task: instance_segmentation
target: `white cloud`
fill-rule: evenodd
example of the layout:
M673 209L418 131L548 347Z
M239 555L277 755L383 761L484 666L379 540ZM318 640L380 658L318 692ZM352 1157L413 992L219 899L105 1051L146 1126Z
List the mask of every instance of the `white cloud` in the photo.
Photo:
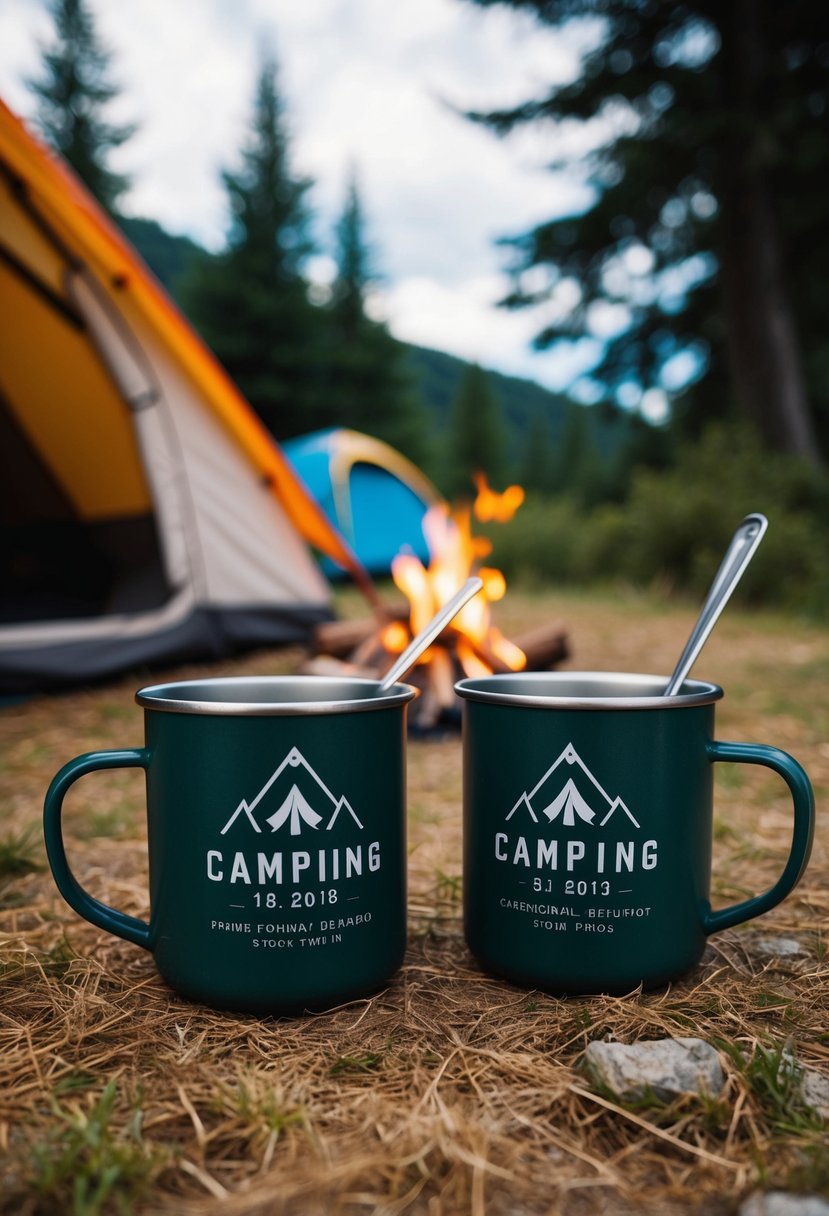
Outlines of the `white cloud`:
M594 341L566 344L546 352L534 352L530 345L538 323L529 313L493 308L503 289L502 281L495 275L472 278L456 284L441 284L428 277L413 277L402 280L382 295L382 310L393 330L402 340L437 349L448 350L445 338L448 331L452 334L451 353L512 375L535 380L553 390L560 391L594 365L601 345Z
M6 0L0 11L0 93L8 104L23 112L30 106L30 98L22 78L38 74L40 60L39 45L49 40L52 26L48 15L39 5L33 4L28 0Z

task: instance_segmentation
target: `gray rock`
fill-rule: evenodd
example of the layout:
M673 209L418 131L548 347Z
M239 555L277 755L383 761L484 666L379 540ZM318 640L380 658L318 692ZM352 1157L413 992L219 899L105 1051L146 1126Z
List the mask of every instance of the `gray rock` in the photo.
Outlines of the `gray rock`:
M782 1192L755 1192L739 1207L739 1216L829 1216L829 1202L817 1196L799 1195Z
M650 1092L661 1101L670 1101L682 1094L699 1092L715 1097L723 1088L724 1076L718 1054L714 1048L698 1038L677 1038L651 1041L630 1045L613 1042L592 1041L588 1046L585 1055L586 1064L593 1077L622 1098L635 1100Z
M803 1068L800 1085L801 1094L805 1103L812 1108L824 1119L829 1119L829 1078L816 1070L808 1068Z
M802 958L807 956L811 953L809 947L797 939L792 937L779 935L760 935L755 938L752 944L755 952L763 957L774 958Z

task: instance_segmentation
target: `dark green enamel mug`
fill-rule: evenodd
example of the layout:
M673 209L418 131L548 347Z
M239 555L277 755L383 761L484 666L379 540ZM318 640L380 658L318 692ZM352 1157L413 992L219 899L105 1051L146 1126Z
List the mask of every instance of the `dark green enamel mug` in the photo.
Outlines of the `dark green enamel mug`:
M382 988L401 964L406 939L405 714L415 689L398 683L384 693L375 680L311 677L222 678L163 684L142 689L135 697L144 710L146 744L141 748L93 752L73 759L56 775L45 798L44 821L47 854L58 889L74 910L95 925L150 950L163 979L182 996L217 1008L262 1013L289 1013L329 1007ZM61 825L62 804L69 786L85 773L115 767L140 767L146 772L150 902L148 923L101 903L80 886L68 864Z
M689 971L701 959L707 935L769 911L793 889L808 862L814 829L814 800L807 774L789 754L769 745L717 741L714 737L714 709L723 689L709 683L686 679L678 696L663 696L668 677L606 673L520 673L462 680L455 689L464 702L464 921L467 946L484 967L515 982L559 994L624 993L665 983ZM787 782L793 802L793 837L783 874L768 891L721 910L712 910L710 899L714 765L723 761L767 765Z

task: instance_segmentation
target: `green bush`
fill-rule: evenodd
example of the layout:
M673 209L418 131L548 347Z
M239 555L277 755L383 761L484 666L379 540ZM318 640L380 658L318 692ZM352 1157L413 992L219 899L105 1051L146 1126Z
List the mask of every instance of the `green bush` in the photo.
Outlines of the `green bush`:
M531 496L511 523L490 531L494 546L492 561L510 577L526 583L584 584L596 581L620 580L640 586L657 581L669 590L701 596L707 590L738 521L752 510L768 515L770 528L740 587L742 602L781 607L818 615L829 610L829 482L800 461L764 452L750 431L740 427L716 425L697 442L680 450L674 467L665 472L639 471L634 476L626 503L586 509L570 498Z

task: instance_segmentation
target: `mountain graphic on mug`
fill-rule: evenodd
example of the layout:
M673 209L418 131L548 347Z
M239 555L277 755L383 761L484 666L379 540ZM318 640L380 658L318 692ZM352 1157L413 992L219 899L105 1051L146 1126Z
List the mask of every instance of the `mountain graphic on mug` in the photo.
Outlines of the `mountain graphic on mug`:
M580 824L603 827L615 816L625 816L637 829L641 826L621 797L609 795L570 742L532 788L522 793L506 817L507 820L528 815L535 824L556 823L570 828Z
M292 747L252 800L242 799L221 830L221 835L225 835L238 823L245 824L258 834L269 834L282 830L295 837L306 831L327 831L332 829L341 816L350 817L356 827L362 831L363 825L346 797L333 794L324 781L296 747Z

